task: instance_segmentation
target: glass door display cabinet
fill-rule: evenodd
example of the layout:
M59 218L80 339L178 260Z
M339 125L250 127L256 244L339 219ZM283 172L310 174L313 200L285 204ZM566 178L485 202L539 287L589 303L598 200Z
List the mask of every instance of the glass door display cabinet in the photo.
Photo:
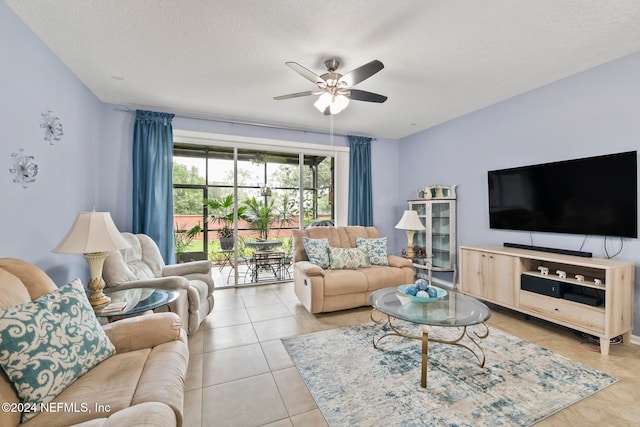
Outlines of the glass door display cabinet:
M417 275L431 277L430 272L453 272L452 286L456 287L456 199L444 198L441 199L421 200L408 200L409 209L416 211L426 230L416 231L413 242L415 256L413 260Z

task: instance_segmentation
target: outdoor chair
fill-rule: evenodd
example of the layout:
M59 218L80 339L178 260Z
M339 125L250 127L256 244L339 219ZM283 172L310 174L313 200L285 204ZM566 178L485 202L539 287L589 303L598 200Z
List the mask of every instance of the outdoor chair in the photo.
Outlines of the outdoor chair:
M248 265L248 269L246 274L251 274L251 282L258 282L260 271L266 271L272 273L276 280L282 280L282 272L284 253L279 251L255 251Z

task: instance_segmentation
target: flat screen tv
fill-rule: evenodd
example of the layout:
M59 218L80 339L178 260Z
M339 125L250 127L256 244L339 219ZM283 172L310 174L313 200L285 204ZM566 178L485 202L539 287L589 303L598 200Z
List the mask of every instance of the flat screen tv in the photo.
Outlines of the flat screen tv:
M502 229L637 238L637 151L621 153L498 170L488 172L490 228Z

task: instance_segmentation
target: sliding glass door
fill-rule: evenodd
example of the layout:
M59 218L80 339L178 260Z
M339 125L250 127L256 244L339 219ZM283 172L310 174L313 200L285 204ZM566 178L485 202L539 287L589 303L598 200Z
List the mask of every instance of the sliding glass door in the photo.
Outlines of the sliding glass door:
M180 259L210 259L214 264L213 275L217 286L230 286L269 283L291 280L292 248L291 230L301 228L316 220L332 221L334 213L334 157L324 155L308 155L279 151L261 150L233 147L196 146L176 143L174 151L174 207L176 226L176 242L179 236L189 243L181 248Z

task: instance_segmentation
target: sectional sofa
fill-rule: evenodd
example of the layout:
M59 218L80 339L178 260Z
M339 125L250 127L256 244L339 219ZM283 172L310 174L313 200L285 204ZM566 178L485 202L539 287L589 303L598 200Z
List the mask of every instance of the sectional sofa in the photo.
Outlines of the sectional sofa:
M47 274L33 265L18 259L0 258L0 384L0 401L3 405L0 415L0 426L47 427L80 425L84 427L157 426L181 426L183 421L183 388L189 357L186 334L182 328L180 318L174 313L157 313L122 320L101 326L87 300L83 286L78 279L58 288Z

